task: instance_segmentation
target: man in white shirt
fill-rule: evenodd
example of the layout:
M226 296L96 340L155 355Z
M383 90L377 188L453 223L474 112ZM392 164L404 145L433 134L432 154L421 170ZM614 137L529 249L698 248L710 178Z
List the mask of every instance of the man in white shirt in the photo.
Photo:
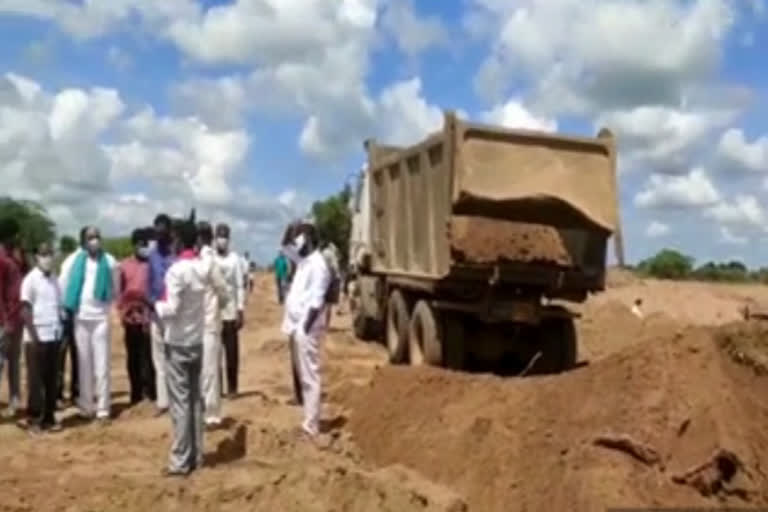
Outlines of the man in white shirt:
M165 297L156 302L155 309L165 328L165 362L170 414L173 426L173 437L168 468L164 472L166 476L186 476L203 464L203 432L204 428L203 411L204 405L201 393L201 379L203 356L203 341L205 329L206 293L211 285L211 264L196 255L197 231L193 221L187 221L176 227L177 235L181 250L165 275Z
M113 256L105 252L101 246L101 234L97 227L89 227L86 232L86 247L73 258L68 266L62 266L61 273L63 304L74 316L78 361L79 385L79 407L83 416L91 419L94 415L94 380L96 384L97 405L95 415L101 424L109 423L111 405L110 359L111 347L111 308L119 294L119 268Z
M29 400L28 411L30 430L37 432L41 430L59 430L60 426L55 420L57 388L59 344L62 332L61 316L62 310L61 296L57 280L52 273L53 261L53 252L49 243L42 243L38 248L36 254L36 267L27 274L22 283L21 296L25 326L25 341L28 345L28 396Z
M331 280L330 272L328 266L319 250L317 232L313 225L305 223L298 226L294 231L291 243L284 247L287 256L297 262L297 269L286 300L284 318L282 328L284 334L288 335L295 346L301 390L300 397L303 404L304 419L302 429L305 435L314 440L319 433L319 422L321 403L321 379L319 371L319 344L325 333L326 327L325 320L326 296Z
M219 224L216 228L216 261L227 284L229 297L226 305L222 310L222 330L221 335L225 353L227 392L227 396L231 398L236 397L238 390L239 350L239 332L244 322L244 297L243 278L241 261L237 253L230 249L230 228L225 224Z
M221 423L221 398L220 375L221 345L221 309L226 306L229 298L227 284L215 259L215 252L212 247L213 239L213 229L208 222L200 222L197 227L199 240L201 261L210 266L211 281L206 290L205 301L205 325L203 337L202 392L204 399L205 424L210 427L218 427Z

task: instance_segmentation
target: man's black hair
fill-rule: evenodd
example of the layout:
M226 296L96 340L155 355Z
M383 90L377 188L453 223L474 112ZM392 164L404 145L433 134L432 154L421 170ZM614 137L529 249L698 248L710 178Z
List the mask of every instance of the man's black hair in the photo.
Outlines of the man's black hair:
M156 239L155 231L153 226L148 226L143 228L145 232L147 241L151 241Z
M159 224L164 226L170 229L172 226L172 222L170 216L166 214L162 213L155 217L153 224L153 226L157 226Z
M205 221L200 221L197 225L197 229L200 239L201 243L205 245L209 245L212 243L214 236L213 229L210 223Z
M81 247L84 247L87 241L86 238L87 231L89 230L91 226L87 225L86 225L81 228L79 235L80 243Z
M42 243L38 244L35 250L35 254L38 255L42 254L43 247L44 248L46 248L48 253L53 253L53 248L51 243L47 242L40 242Z
M145 228L136 228L132 233L131 237L132 245L137 246L141 244L149 241L148 233Z
M216 227L216 233L218 236L218 233L222 231L226 232L226 233L228 237L231 233L231 229L227 224L223 223L219 223Z
M20 227L19 223L15 218L11 217L7 217L0 219L0 242L5 242L17 236L20 231Z
M187 220L179 222L175 226L175 231L182 249L193 249L197 246L198 232L195 223Z

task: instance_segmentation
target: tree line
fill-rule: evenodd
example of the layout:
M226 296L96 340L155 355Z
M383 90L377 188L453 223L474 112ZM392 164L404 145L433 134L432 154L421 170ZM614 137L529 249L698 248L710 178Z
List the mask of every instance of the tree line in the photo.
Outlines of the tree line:
M735 260L723 262L708 261L697 266L694 258L675 250L666 248L660 251L655 255L638 263L633 269L642 275L662 279L715 281L716 282L753 282L768 283L768 266L757 269L750 269L742 262Z

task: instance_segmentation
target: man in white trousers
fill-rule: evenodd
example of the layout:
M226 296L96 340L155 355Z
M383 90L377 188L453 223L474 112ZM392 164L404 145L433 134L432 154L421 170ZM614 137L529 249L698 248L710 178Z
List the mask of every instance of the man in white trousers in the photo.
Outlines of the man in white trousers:
M301 383L301 391L304 419L302 425L303 434L313 442L318 436L321 405L321 380L319 364L319 355L320 343L326 331L326 320L324 312L326 307L326 296L331 280L331 274L324 258L318 248L318 234L313 224L303 223L293 230L292 241L283 249L289 257L297 262L296 272L286 299L282 330L295 345L298 367L298 376Z
M165 275L176 257L171 230L171 218L166 214L160 214L155 218L154 225L156 244L151 250L148 257L149 269L149 303L153 304L163 296ZM157 415L161 415L168 410L168 395L165 372L164 329L161 319L153 314L150 330L152 349L152 358L155 371L157 402Z
M227 284L215 259L215 252L212 246L213 240L213 227L207 222L199 222L197 227L199 243L199 253L202 262L210 267L211 281L205 292L205 324L203 338L202 392L204 399L204 414L206 426L213 428L217 427L222 423L221 410L220 364L221 360L221 310L230 301Z
M169 400L169 410L173 426L173 436L168 467L164 471L165 476L185 476L203 465L204 404L201 392L201 379L203 356L203 341L205 325L205 295L211 284L211 265L198 256L195 251L198 241L196 226L190 219L177 227L180 250L177 259L167 271L163 296L156 303L155 308L165 327L166 376Z
M230 398L234 398L238 391L239 356L239 332L244 322L244 295L242 267L242 262L239 256L230 246L230 227L225 224L218 224L216 228L216 260L227 284L229 298L227 306L222 309L222 329L221 338L224 349L227 391L226 395Z
M110 418L111 400L110 360L111 350L111 308L115 300L119 295L119 269L114 258L102 249L100 230L95 227L89 227L85 234L86 248L70 261L70 265L61 269L61 280L64 284L61 291L64 297L64 306L73 314L75 325L75 338L77 347L79 386L78 404L82 415L89 419L95 416L103 424L107 424ZM94 412L94 379L96 384L97 405Z

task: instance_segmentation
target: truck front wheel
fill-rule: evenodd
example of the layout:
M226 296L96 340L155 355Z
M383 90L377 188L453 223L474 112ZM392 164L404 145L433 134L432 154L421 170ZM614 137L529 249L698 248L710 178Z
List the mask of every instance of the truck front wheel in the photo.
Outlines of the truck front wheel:
M408 354L408 348L409 326L410 322L408 305L402 293L398 290L394 290L391 294L387 305L386 339L390 363L395 364L401 364L405 362Z

